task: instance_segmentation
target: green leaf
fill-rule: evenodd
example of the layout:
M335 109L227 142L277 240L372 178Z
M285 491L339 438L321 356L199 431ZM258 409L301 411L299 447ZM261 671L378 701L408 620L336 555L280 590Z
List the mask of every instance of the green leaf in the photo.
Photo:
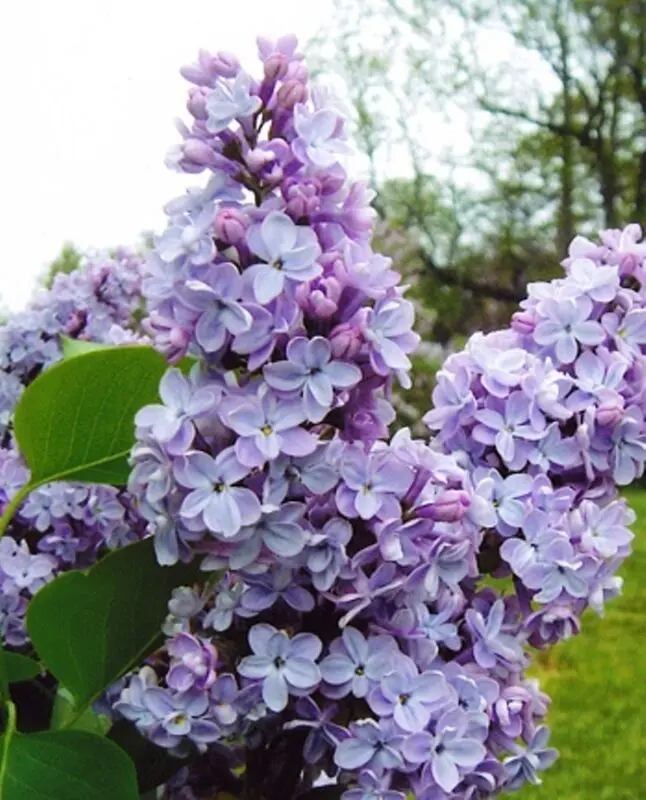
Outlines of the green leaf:
M146 539L109 554L86 573L76 571L61 575L41 589L30 602L27 617L27 628L33 644L45 666L72 693L77 717L109 686L124 674L142 662L161 642L160 628L167 614L167 604L174 587L192 584L199 575L198 564L159 567L155 558L152 539Z
M63 687L59 687L54 700L50 729L59 730L67 728L84 731L103 736L108 732L112 724L111 720L106 716L97 714L90 708L86 709L79 717L76 712L73 697L69 691Z
M41 668L38 662L30 658L20 654L5 651L3 655L5 666L6 675L9 683L16 683L33 679L41 673Z
M6 651L0 646L0 703L4 704L10 699L9 688L9 684L16 683L29 680L37 676L41 671L40 665L35 661L25 656Z
M93 352L97 350L102 350L109 349L111 345L89 341L69 338L62 335L61 340L61 346L64 359L72 358L88 352Z
M158 400L158 386L167 366L162 356L150 347L126 346L91 351L59 363L43 373L25 389L16 408L14 427L20 450L31 471L31 487L58 480L69 480L120 485L125 484L129 475L128 456L135 439L134 416L141 407Z
M117 800L139 800L134 765L120 748L105 738L78 731L49 732L25 735L18 733L15 728L15 708L9 703L9 723L0 741L2 752L0 764L0 799L5 800Z

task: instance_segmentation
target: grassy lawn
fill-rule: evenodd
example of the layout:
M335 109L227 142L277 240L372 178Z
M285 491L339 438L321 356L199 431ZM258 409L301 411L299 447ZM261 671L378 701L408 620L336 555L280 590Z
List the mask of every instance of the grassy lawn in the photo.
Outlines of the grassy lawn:
M590 612L584 616L582 636L553 648L542 665L533 670L552 699L548 722L553 732L552 742L560 750L561 758L545 776L543 786L522 790L517 796L531 800L646 800L646 490L637 490L626 494L638 517L635 529L634 553L621 570L625 581L623 596L609 603L604 619L600 619Z

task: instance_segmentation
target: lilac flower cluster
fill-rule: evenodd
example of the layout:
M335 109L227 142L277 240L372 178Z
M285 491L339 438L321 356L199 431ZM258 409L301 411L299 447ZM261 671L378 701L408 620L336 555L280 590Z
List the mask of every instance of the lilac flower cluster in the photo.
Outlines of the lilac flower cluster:
M620 593L621 581L615 571L630 552L632 512L618 495L617 486L626 486L643 474L646 457L644 386L646 342L646 289L643 282L646 251L638 225L631 225L622 231L603 231L600 245L578 236L563 263L566 277L547 283L533 283L507 331L472 337L464 351L449 358L440 372L434 398L435 408L424 417L447 453L460 454L475 496L471 517L488 530L487 543L496 576L512 575L525 634L533 647L546 647L579 631L581 614L588 605L602 614L605 601Z
M258 42L264 77L256 81L229 54L201 52L198 62L182 72L193 84L187 105L193 119L169 161L187 173L209 172L208 185L168 204L169 226L157 240L143 289L149 304L147 330L173 363L188 354L197 360L189 376L172 367L161 381L161 403L139 411L129 487L153 537L160 565L198 557L205 574L204 586L177 589L170 603L166 647L103 700L150 739L180 755L194 748L207 757L208 792L244 797L272 796L270 782L284 797L303 796L321 780L334 780L344 800L404 800L409 791L421 800L483 798L534 781L556 758L543 723L549 700L526 675L525 642L577 626L573 612L557 604L569 587L594 586L600 600L615 589L610 567L625 554L627 514L619 501L600 512L611 520L612 533L593 514L602 495L591 493L579 507L581 543L551 526L557 512L565 519L575 493L552 480L553 451L567 468L569 432L561 423L539 435L543 401L561 407L563 373L548 363L529 376L523 398L514 396L514 376L537 354L504 346L481 367L501 400L484 405L489 388L473 396L472 373L444 382L447 431L434 446L412 439L406 428L387 441L393 411L388 398L394 380L408 386L414 314L388 261L369 249L372 217L365 188L349 182L340 160L347 151L343 119L328 95L311 88L293 37ZM508 553L548 596L549 615L531 618L532 590L503 597L479 581L484 574L505 573L500 541L523 543L518 534L528 502L534 503L535 547ZM205 778L196 765L166 787L168 798L197 798ZM467 457L472 448L493 454L497 441L517 470ZM610 547L607 577L591 576L591 562ZM465 453L456 458L450 435L458 436Z
M29 473L21 459L11 432L13 411L23 389L42 371L62 358L61 336L116 345L142 339L136 331L136 314L141 308L142 259L131 251L119 250L112 256L86 260L81 267L68 274L60 273L55 276L50 289L38 289L26 310L13 315L0 328L0 511L29 480ZM27 643L24 618L29 599L43 584L63 570L90 565L104 547L115 548L142 536L145 527L125 492L109 487L58 483L42 487L31 493L0 543L0 636L6 645L19 648Z

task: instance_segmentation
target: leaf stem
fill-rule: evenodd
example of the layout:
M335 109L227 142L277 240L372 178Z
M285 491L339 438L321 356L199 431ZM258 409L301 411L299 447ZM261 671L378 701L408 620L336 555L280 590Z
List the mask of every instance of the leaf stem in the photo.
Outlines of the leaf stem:
M4 512L0 518L0 537L5 534L6 530L11 522L15 513L23 501L31 492L36 486L29 483L21 488L14 496L6 507Z
M7 721L5 729L2 735L2 751L0 757L0 797L4 797L4 788L7 775L8 753L13 736L16 731L16 710L15 705L11 702L6 703L7 717Z

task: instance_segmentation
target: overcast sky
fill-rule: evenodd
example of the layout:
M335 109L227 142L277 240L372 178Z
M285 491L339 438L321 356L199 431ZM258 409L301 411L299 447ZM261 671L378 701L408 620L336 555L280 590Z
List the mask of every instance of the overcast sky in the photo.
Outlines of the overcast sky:
M294 31L302 41L314 34L331 6L330 0L185 0L22 0L4 4L0 14L0 155L0 233L3 239L0 260L0 297L10 308L20 308L27 301L36 279L68 239L83 248L132 244L143 230L159 229L163 222L162 205L186 186L187 178L169 172L162 163L167 149L178 140L172 121L183 113L187 85L177 73L180 66L193 60L199 48L234 51L246 65L254 65L256 35L274 36Z

